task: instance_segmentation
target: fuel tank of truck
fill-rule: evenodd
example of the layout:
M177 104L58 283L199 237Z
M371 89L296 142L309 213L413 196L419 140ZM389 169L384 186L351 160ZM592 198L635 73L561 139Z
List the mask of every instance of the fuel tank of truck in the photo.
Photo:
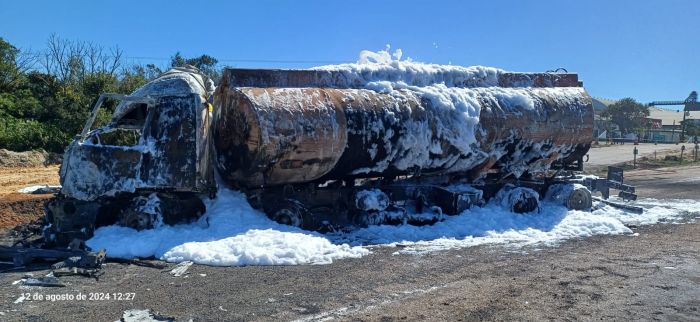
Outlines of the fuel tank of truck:
M555 163L564 165L579 160L588 150L593 137L593 111L591 99L581 86L576 74L487 72L474 74L472 78L453 73L432 75L433 83L392 75L370 75L375 81L368 82L352 73L323 70L261 70L227 69L216 91L213 136L217 156L216 164L222 177L234 186L255 187L366 177L389 177L401 175L460 175L475 180L490 172L519 177L523 174L545 171Z

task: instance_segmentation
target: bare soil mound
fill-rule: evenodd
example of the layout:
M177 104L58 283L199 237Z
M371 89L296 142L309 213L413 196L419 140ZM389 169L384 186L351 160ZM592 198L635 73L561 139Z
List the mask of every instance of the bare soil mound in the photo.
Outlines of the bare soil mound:
M61 156L55 153L50 153L42 150L21 152L15 152L4 149L0 149L0 167L36 167L60 164L61 160Z

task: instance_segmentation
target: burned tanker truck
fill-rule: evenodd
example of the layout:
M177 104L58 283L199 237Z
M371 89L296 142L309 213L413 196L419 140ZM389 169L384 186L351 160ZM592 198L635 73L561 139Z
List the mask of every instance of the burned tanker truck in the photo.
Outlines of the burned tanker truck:
M116 224L139 229L194 220L206 212L204 198L215 198L218 189L227 188L243 191L251 205L277 222L312 230L333 230L381 224L430 224L491 200L524 215L537 210L541 199L547 199L581 211L592 208L592 192L599 191L607 200L610 188L619 189L622 199L635 199L634 188L622 183L622 170L611 168L606 179L578 175L593 139L593 106L576 73L513 73L491 68L424 65L420 68L347 64L307 70L225 69L217 87L194 68L175 68L128 95L102 94L84 128L67 150L60 170L61 192L45 206L48 223L46 239L62 245L76 238L89 239L97 227ZM92 130L98 110L106 100L119 100L109 124Z

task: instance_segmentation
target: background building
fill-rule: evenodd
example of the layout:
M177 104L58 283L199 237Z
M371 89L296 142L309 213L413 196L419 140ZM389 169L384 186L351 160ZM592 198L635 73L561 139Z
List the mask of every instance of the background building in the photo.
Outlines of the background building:
M670 143L676 143L680 141L681 135L683 116L683 107L679 106L673 109L665 109L654 106L649 106L649 117L645 118L647 124L640 135L640 139L647 142ZM616 100L596 97L592 99L595 114L594 119L594 136L599 139L618 138L625 137L625 134L621 133L618 126L609 120L600 116L600 113L608 106L616 102ZM700 127L700 111L690 111L686 117L686 125L690 125ZM686 140L692 139L690 135L686 135Z

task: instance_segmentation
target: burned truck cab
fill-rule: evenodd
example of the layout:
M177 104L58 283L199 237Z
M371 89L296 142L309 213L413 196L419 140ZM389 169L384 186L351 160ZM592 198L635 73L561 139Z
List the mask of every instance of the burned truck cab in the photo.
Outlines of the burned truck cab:
M46 214L49 225L45 231L46 241L65 244L76 238L89 239L96 227L118 223L136 229L146 229L162 224L176 223L205 213L199 194L214 193L216 189L213 170L210 164L211 147L209 133L211 118L211 104L209 100L214 89L213 83L194 68L174 68L127 96L118 94L101 94L82 132L66 149L60 172L61 192L46 205ZM91 129L104 102L109 99L119 101L111 120L106 126Z

